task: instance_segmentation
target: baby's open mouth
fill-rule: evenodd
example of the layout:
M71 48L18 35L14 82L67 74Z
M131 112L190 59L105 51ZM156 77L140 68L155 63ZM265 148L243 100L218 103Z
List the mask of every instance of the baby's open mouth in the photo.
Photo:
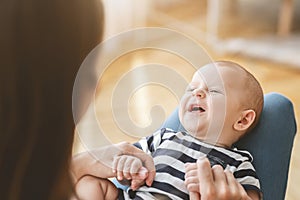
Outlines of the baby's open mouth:
M190 111L193 112L205 112L205 109L199 105L191 105Z

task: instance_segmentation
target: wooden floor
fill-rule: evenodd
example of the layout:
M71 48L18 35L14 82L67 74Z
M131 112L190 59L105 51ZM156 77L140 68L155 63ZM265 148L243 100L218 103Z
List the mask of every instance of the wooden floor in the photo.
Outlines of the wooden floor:
M160 123L171 113L178 103L180 92L176 90L178 82L187 83L194 71L190 63L176 55L169 52L150 49L141 49L120 56L112 61L100 78L97 90L96 110L98 123L108 143L113 143L125 140L132 142L158 128ZM131 0L135 8L143 11L137 16L129 12L118 13L117 18L108 17L106 36L110 36L116 33L136 27L153 26L170 28L189 36L202 45L208 54L202 57L204 63L207 59L218 60L233 60L244 66L256 76L261 83L265 93L272 92L278 92L288 97L293 102L297 121L300 119L300 67L290 66L283 63L277 63L267 60L244 56L240 53L232 54L216 52L208 40L207 11L207 3L203 0L192 0L186 1L178 0L154 1L143 6L140 1ZM224 0L220 12L217 39L222 40L235 37L253 38L276 33L278 9L280 1L250 1ZM300 134L296 135L290 170L286 200L300 200L300 192L299 188L300 182ZM96 134L85 139L83 146L90 148L99 146L99 141L103 141L103 137ZM299 14L295 14L292 33L300 32L300 28L296 22L300 20ZM162 81L168 78L173 75L180 75L181 81L170 80L168 84ZM110 10L106 13L114 12L112 3L117 1L105 1ZM82 151L77 139L74 152ZM155 83L141 81L148 77L153 78ZM162 66L160 72L155 74L155 70L158 65ZM162 112L162 118L152 118ZM153 71L147 71L150 65L154 66ZM139 67L147 66L148 68L140 71ZM123 19L127 24L124 25L119 21ZM141 127L148 127L144 132ZM127 77L135 77L132 79L126 80ZM151 108L156 105L155 109L151 112ZM140 133L132 136L132 132ZM294 12L300 12L300 8ZM153 41L154 43L163 41ZM126 126L129 122L131 126Z

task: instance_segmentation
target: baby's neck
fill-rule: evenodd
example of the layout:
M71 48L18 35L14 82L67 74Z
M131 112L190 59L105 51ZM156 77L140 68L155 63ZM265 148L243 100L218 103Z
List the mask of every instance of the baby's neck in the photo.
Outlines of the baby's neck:
M232 144L230 145L222 143L217 142L214 146L223 147L224 148L231 149L232 148Z
M233 144L234 143L230 144L226 143L219 140L216 141L215 139L202 138L196 137L190 134L188 134L200 141L206 143L210 145L224 148L229 149L231 149Z
M191 132L189 132L190 135L203 142L210 144L214 146L216 146L229 149L233 147L231 146L238 140L232 132L229 134L225 134L225 132L220 133L222 134L216 135L207 133L203 134L196 133L194 134Z

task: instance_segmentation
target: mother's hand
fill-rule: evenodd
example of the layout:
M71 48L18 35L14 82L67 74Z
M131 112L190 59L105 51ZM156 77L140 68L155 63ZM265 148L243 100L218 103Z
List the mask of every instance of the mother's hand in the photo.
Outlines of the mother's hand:
M197 163L191 164L186 164L186 170L185 183L187 188L190 192L190 199L197 200L195 199L216 200L214 199L223 200L251 200L247 193L241 185L235 178L232 173L228 170L224 170L220 165L216 165L211 168L210 163L207 158L202 158L197 161Z
M86 175L91 175L100 178L107 178L116 177L116 172L112 171L113 161L115 156L126 155L130 155L134 156L138 158L142 161L143 165L148 171L148 176L146 179L146 183L149 187L151 185L154 179L155 175L155 168L154 163L152 157L136 147L131 144L127 142L122 142L117 144L111 145L81 153L74 156L71 162L71 172L74 179L74 183L77 183L80 178Z

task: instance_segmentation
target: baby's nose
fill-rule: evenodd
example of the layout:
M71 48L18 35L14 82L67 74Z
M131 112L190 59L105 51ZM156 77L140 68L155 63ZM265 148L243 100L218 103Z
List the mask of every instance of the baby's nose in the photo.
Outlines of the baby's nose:
M193 96L195 96L199 98L205 98L206 94L205 95L205 90L202 88L198 88L193 91Z

